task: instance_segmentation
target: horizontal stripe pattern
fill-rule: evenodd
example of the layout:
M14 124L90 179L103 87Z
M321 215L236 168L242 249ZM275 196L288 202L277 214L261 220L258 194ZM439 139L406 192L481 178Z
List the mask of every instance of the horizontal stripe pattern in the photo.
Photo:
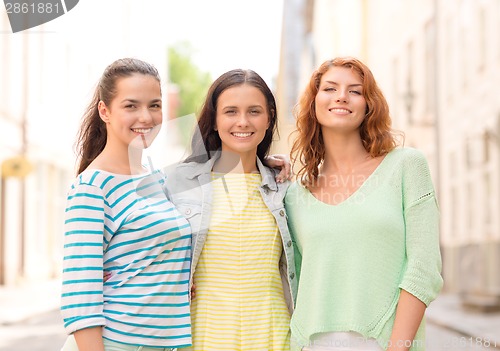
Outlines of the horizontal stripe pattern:
M194 350L289 350L289 323L290 319L283 292L283 288L279 271L279 262L282 251L281 237L274 218L265 204L259 191L261 180L260 174L226 174L223 178L213 173L213 193L214 197L210 228L194 276L197 289L192 305Z
M191 345L191 323L188 292L189 286L191 246L191 231L188 223L178 212L162 191L163 177L160 172L138 176L116 175L96 170L83 171L68 191L65 224L63 279L61 302L61 310L66 331L70 333L87 327L104 326L103 336L107 339L122 343L155 347L175 347ZM109 272L112 276L103 283L103 271Z

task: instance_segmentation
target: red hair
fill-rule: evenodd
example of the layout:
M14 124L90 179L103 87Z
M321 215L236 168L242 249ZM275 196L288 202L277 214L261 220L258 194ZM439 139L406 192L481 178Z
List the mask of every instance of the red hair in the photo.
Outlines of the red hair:
M361 79L363 87L362 91L367 105L366 116L360 127L360 137L367 152L373 157L385 155L396 147L397 143L392 130L388 104L381 90L378 86L370 69L358 59L350 57L340 57L325 62L313 73L307 86L294 110L296 121L296 137L291 150L291 158L294 163L300 162L302 166L297 175L306 187L310 187L317 180L319 173L319 166L325 158L325 147L321 127L316 118L315 101L322 76L332 67L342 67L351 69L358 74Z

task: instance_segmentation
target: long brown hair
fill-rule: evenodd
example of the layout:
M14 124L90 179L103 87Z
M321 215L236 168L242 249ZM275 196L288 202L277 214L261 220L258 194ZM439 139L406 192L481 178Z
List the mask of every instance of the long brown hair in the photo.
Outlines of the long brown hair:
M108 66L103 73L98 83L91 101L85 111L77 138L76 147L78 159L77 175L84 171L88 166L102 151L106 145L107 137L106 125L100 117L98 109L99 101L103 101L108 107L117 93L116 86L119 79L138 73L151 76L160 82L160 77L156 68L152 65L139 59L131 58L123 58L115 61Z
M373 158L386 154L396 147L397 143L392 130L388 104L381 90L378 86L370 69L358 59L350 57L340 57L325 61L312 75L307 86L294 110L296 121L296 137L291 150L291 158L293 163L299 162L302 166L297 173L298 177L306 187L310 187L318 177L320 164L325 160L325 147L321 127L316 117L315 100L322 76L332 67L343 67L351 69L360 76L363 87L362 91L367 105L366 116L359 128L361 139L366 150Z
M269 126L262 141L257 148L257 157L262 161L269 152L274 134L277 128L277 111L275 99L272 92L261 76L252 70L234 69L223 74L213 82L209 89L198 118L197 129L193 136L191 144L191 155L186 158L185 162L195 162L202 163L210 159L213 153L221 148L222 142L218 133L214 128L216 124L217 104L219 96L227 89L245 84L250 85L260 90L266 99L266 103L269 120Z

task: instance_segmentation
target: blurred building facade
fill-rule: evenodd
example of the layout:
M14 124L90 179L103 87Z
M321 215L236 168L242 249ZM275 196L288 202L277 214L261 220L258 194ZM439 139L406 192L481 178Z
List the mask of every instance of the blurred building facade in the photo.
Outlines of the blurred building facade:
M80 119L93 94L95 86L105 67L117 58L129 56L143 59L157 66L162 78L167 78L167 55L166 44L148 45L141 36L138 26L158 26L158 22L146 23L131 23L130 15L147 12L140 3L126 0L118 7L111 3L99 5L102 12L113 13L113 25L109 31L112 40L101 38L99 26L88 26L88 19L94 16L95 4L78 4L78 15L75 10L56 20L26 31L12 34L6 13L0 10L0 238L0 287L20 285L59 278L61 274L64 212L66 203L66 193L75 176L76 167L74 145ZM156 152L165 155L165 135L159 135ZM164 94L164 107L168 109L168 94ZM155 166L160 166L164 160L155 162ZM86 46L85 40L92 43Z
M63 117L57 124L55 117L61 117L67 110L67 100L62 102L67 96L50 97L54 92L46 88L46 82L55 83L63 92L69 90L68 79L70 75L52 62L53 55L60 55L64 58L67 54L65 48L54 51L50 40L41 40L41 35L31 34L10 34L10 27L6 13L0 12L0 56L0 162L1 166L0 211L0 285L18 285L28 280L39 280L52 279L60 274L62 219L64 211L65 194L74 161L71 156L71 144L65 144L65 136L54 131L69 131L60 125L65 123Z
M281 64L278 82L278 99L280 104L287 104L297 98L313 70L326 59L344 55L360 57L370 67L389 102L395 128L406 133L405 146L421 149L428 158L438 195L441 212L441 238L445 291L461 294L464 302L486 308L491 305L500 306L500 100L497 93L500 80L500 0L425 0L421 1L365 0L285 0L284 7L291 7L301 12L298 17L291 17L291 11L284 11ZM281 110L282 135L286 135L295 128L291 111L284 106ZM287 153L292 143L283 136L275 149ZM288 26L301 21L301 33L287 33ZM298 47L302 55L289 61L287 56L293 47ZM289 87L298 87L292 94ZM298 83L290 83L298 77Z

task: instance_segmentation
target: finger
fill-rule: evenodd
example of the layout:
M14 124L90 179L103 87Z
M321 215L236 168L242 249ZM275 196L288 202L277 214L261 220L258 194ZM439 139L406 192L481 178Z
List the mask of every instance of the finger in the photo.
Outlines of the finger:
M286 167L283 167L279 173L276 177L277 182L282 183L286 180L288 176L287 175L288 171L287 173Z

